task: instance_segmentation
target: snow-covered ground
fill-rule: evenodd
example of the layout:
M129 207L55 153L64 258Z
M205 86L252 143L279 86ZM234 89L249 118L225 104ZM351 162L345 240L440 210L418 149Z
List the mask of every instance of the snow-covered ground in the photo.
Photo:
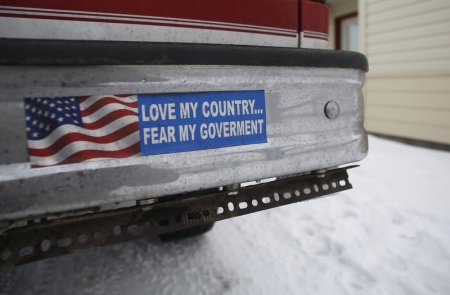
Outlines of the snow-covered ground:
M350 178L354 186L353 190L329 197L270 210L217 223L211 232L204 236L175 243L163 244L155 240L140 240L102 248L93 249L0 272L0 294L240 294L450 294L450 153L414 147L370 136L370 152L368 158L361 163L361 167L350 171Z

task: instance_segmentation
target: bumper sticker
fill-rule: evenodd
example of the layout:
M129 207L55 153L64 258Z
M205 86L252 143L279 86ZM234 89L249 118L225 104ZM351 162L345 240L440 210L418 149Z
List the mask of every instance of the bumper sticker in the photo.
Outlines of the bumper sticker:
M261 143L267 143L266 129L265 106L264 90L256 91L216 92L138 95L138 105L141 151L141 155L150 155L179 152Z
M267 143L266 128L265 101L263 90L250 91L163 94L117 95L80 97L25 98L25 114L29 156L32 167L41 167L104 159L126 158L141 155L153 155L261 143Z

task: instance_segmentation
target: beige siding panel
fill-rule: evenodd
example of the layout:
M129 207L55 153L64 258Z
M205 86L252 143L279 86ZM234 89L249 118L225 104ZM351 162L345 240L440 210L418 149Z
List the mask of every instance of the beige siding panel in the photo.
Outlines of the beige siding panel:
M372 15L383 12L392 10L393 9L398 8L402 8L408 5L419 3L423 2L423 0L398 0L392 1L370 1L367 8L368 12Z
M371 54L369 49L368 52L370 57L370 61L371 65L399 64L403 63L418 62L432 61L441 60L445 61L450 59L450 50L447 46L439 47L438 46L428 49L412 50L414 49L407 50L400 52L393 52L378 54Z
M429 38L427 37L435 38L441 40L448 40L449 38L445 36L450 35L450 19L442 22L438 22L422 26L418 26L414 25L398 30L388 31L383 33L370 35L370 38L367 43L369 47L376 46L388 46L392 43L393 44L407 40L407 41L412 40L416 42L420 42L425 43L426 41L422 41L422 38Z
M412 27L432 24L437 22L441 22L450 20L449 9L442 9L435 11L424 14L420 14L419 10L417 15L396 19L388 22L376 23L367 23L367 33L370 37L370 35L380 33L391 32L396 30L407 29Z
M359 0L360 10L364 11L364 15L360 15L360 26L364 35L362 39L363 50L368 56L370 71L367 76L365 90L366 106L365 111L366 119L365 126L370 131L385 134L450 144L450 0L430 0L426 1L406 0L387 1L367 0Z
M371 106L366 108L366 112L365 115L367 119L373 119L393 121L410 122L408 123L417 124L435 126L444 128L447 127L450 133L450 118L448 110L443 110L427 108L417 108L390 106Z
M372 132L389 135L399 136L401 137L440 143L449 144L450 142L450 132L448 128L444 128L438 127L419 124L412 124L407 122L403 122L382 120L383 121L378 120L366 119L365 124L366 129Z
M425 15L432 12L448 9L450 6L450 1L446 0L436 0L432 1L422 1L418 3L411 4L402 6L397 9L391 9L384 11L381 13L372 13L369 7L367 19L369 23L383 23L404 18L416 17L420 15Z
M373 112L372 106L396 107L407 108L414 108L435 110L450 111L450 98L448 94L444 92L432 92L426 94L426 99L424 99L424 95L422 92L404 91L388 91L373 91L366 99L366 107L371 112Z
M428 75L432 76L445 75L450 75L450 60L426 61L427 62L420 61L407 63L397 64L376 65L370 64L370 56L369 61L371 73L370 72L369 77L391 77L406 76L404 77L413 76L421 76Z
M424 77L400 78L389 78L385 77L381 78L373 78L367 79L365 86L366 91L370 94L379 90L399 92L401 91L410 92L418 92L426 94L435 92L446 93L450 100L450 76L445 77L428 77ZM426 101L426 98L423 99Z
M369 45L368 54L370 54L372 58L377 55L382 54L389 54L403 52L409 52L413 50L417 50L430 49L441 48L450 51L450 38L444 38L440 35L436 35L434 36L427 36L420 38L403 39L399 40L394 40L386 42L373 43ZM450 29L449 27L447 35L448 33L450 36ZM450 21L447 25L450 27Z

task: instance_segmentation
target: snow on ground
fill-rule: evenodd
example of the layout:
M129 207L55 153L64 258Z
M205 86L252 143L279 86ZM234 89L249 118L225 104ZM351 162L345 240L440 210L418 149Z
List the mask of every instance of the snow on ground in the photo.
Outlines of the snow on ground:
M211 232L204 236L175 243L164 244L154 240L138 240L122 244L88 250L71 255L30 264L0 272L0 294L243 294L450 294L450 153L415 147L371 137L369 157L361 163L361 167L350 171L353 190L329 197L270 210L217 223Z

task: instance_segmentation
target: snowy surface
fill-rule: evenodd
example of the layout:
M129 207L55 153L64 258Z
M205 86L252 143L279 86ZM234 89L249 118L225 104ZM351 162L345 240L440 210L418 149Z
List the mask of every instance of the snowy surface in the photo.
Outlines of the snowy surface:
M279 208L217 223L211 232L204 236L175 243L164 244L154 240L139 240L117 245L93 249L62 257L39 262L0 272L0 294L226 294L450 294L450 153L415 147L371 137L369 157L361 163L361 167L350 171L353 190L329 197Z

